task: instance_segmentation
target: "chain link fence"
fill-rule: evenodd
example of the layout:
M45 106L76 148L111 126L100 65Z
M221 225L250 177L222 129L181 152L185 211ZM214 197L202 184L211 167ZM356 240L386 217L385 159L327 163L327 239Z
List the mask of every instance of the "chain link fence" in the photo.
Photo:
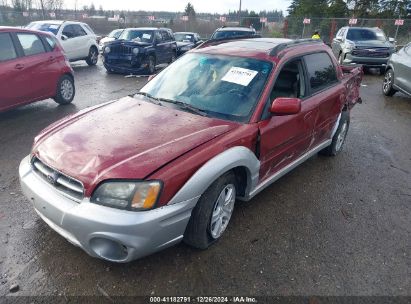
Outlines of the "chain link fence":
M33 21L54 19L59 20L75 20L84 22L90 25L97 35L106 36L112 29L130 27L170 27L174 32L183 31L198 32L203 39L208 39L216 29L222 26L253 26L263 37L288 38L294 39L301 38L309 38L318 29L322 39L328 45L341 27L349 25L349 18L310 18L310 24L304 24L304 18L239 17L238 15L221 16L217 15L198 15L195 20L186 20L182 13L153 14L128 12L118 15L107 12L100 16L91 16L81 11L49 11L33 10L26 12L17 12L0 8L0 25L17 26L24 26ZM395 26L395 19L364 19L358 18L356 26L365 27L377 27L382 29L388 37L396 38L398 45L403 45L411 41L411 19L405 19L402 26Z
M284 37L295 39L296 38L310 38L317 29L320 32L321 38L325 43L329 44L333 39L340 28L346 26L350 26L350 18L310 18L310 24L304 24L304 18L287 18L283 27ZM391 37L396 39L398 45L403 45L411 41L411 19L405 19L403 25L399 26L395 25L395 19L364 19L356 18L357 23L352 26L365 27L377 27L383 30L387 37Z

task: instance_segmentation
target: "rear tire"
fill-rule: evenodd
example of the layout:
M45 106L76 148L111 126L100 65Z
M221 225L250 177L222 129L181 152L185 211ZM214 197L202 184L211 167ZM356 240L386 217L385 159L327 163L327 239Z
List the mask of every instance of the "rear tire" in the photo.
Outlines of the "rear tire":
M393 88L394 78L394 72L392 69L388 69L385 73L384 79L382 87L383 94L387 96L393 96L397 91Z
M90 66L95 66L97 64L98 60L99 53L97 48L93 46L93 47L90 48L88 57L86 59L86 63Z
M233 172L228 172L216 180L201 196L196 206L193 210L185 232L183 241L190 246L200 249L205 249L215 242L220 239L228 225L234 208L236 193L236 180Z
M341 117L336 131L332 139L330 146L329 146L324 149L320 151L320 154L328 156L335 156L339 153L340 153L343 147L349 127L350 121L349 111L344 111L341 113Z
M65 105L69 104L73 101L75 94L75 88L74 81L72 77L68 75L63 75L59 80L58 84L57 85L56 95L54 99L58 104Z

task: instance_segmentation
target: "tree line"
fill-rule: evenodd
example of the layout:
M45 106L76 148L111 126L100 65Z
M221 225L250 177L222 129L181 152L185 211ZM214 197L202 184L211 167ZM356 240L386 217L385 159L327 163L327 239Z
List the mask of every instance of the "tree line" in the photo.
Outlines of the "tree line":
M400 16L404 18L411 17L411 0L328 0L293 0L288 9L289 17L298 17L303 18L307 17L316 18L346 18L350 17L363 18L396 18Z

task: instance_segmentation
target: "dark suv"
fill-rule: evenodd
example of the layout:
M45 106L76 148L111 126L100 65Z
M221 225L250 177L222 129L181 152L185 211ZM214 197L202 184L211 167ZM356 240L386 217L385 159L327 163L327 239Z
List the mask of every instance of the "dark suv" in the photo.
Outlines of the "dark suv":
M156 65L173 62L176 58L177 45L173 34L171 30L166 28L128 28L123 31L118 40L111 42L104 47L103 52L103 57L104 65L109 73L120 73L135 74L143 72L150 74L154 74Z
M393 38L387 38L382 30L377 28L342 27L338 32L331 45L333 52L340 64L361 64L367 67L373 67L380 68L381 73L384 73L387 62L392 53L395 51L394 40Z

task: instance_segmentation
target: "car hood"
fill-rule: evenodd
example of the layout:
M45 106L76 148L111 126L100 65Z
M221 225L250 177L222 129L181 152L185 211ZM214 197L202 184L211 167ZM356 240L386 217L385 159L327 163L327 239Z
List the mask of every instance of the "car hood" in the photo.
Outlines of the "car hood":
M135 46L138 46L142 47L151 46L152 44L153 43L143 42L133 41L121 39L122 40L117 40L110 42L110 43L111 46L118 45Z
M100 42L101 44L105 44L111 42L115 40L115 38L109 37L105 37L101 39Z
M366 41L352 41L355 45L357 47L363 47L361 48L368 47L385 47L392 48L393 46L390 42L386 41L374 40L368 40Z
M144 101L145 97L140 96L136 98L128 97L93 108L62 120L47 128L36 138L33 153L50 166L62 172L83 182L87 190L106 179L143 179L159 168L189 151L237 127L238 123L205 117L154 104Z

